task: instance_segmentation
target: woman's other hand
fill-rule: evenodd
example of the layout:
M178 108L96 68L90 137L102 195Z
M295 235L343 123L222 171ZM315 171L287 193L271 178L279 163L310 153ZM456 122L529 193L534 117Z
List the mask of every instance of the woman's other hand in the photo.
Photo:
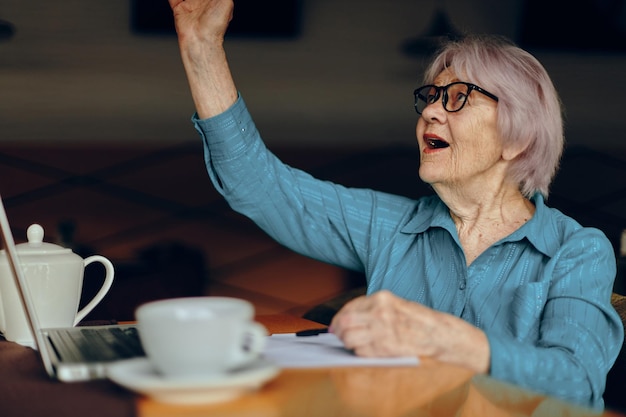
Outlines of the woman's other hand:
M348 349L352 349L357 355L367 357L383 357L406 356L429 357L441 361L466 367L480 373L487 373L489 369L490 352L487 338L483 331L457 317L430 309L418 303L408 301L394 295L388 291L381 291L369 296L360 297L349 302L337 313L331 324L331 329L343 342Z

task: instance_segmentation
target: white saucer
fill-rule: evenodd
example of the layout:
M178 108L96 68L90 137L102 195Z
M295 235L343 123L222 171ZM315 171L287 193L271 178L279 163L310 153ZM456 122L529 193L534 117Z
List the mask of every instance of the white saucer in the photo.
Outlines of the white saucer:
M147 358L135 358L114 363L108 367L108 377L114 382L128 389L144 394L159 402L174 404L207 404L221 402L233 399L243 394L257 389L278 374L279 368L268 361L260 359L245 367L219 374L203 376L172 378L165 378L156 371Z

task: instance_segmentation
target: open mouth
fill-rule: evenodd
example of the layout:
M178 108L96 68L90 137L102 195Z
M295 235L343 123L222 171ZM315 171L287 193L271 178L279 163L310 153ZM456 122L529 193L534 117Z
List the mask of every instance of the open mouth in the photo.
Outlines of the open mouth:
M429 149L438 149L450 147L448 143L444 141L439 139L429 138L430 139L426 139L425 143Z

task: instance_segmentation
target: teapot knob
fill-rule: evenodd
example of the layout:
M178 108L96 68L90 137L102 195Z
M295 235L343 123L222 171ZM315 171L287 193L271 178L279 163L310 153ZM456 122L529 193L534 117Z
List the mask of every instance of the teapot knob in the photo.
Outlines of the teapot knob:
M33 224L27 228L27 238L29 243L36 243L34 244L42 243L44 234L44 230L42 226L38 224Z

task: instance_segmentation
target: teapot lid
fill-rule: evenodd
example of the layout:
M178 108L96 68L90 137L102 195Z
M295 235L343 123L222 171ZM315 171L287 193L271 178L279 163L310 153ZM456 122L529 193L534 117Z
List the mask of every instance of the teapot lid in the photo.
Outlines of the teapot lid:
M28 242L15 245L19 255L38 255L55 254L55 255L67 253L73 253L70 249L51 243L43 242L44 230L42 226L38 224L31 224L27 230L27 236Z

